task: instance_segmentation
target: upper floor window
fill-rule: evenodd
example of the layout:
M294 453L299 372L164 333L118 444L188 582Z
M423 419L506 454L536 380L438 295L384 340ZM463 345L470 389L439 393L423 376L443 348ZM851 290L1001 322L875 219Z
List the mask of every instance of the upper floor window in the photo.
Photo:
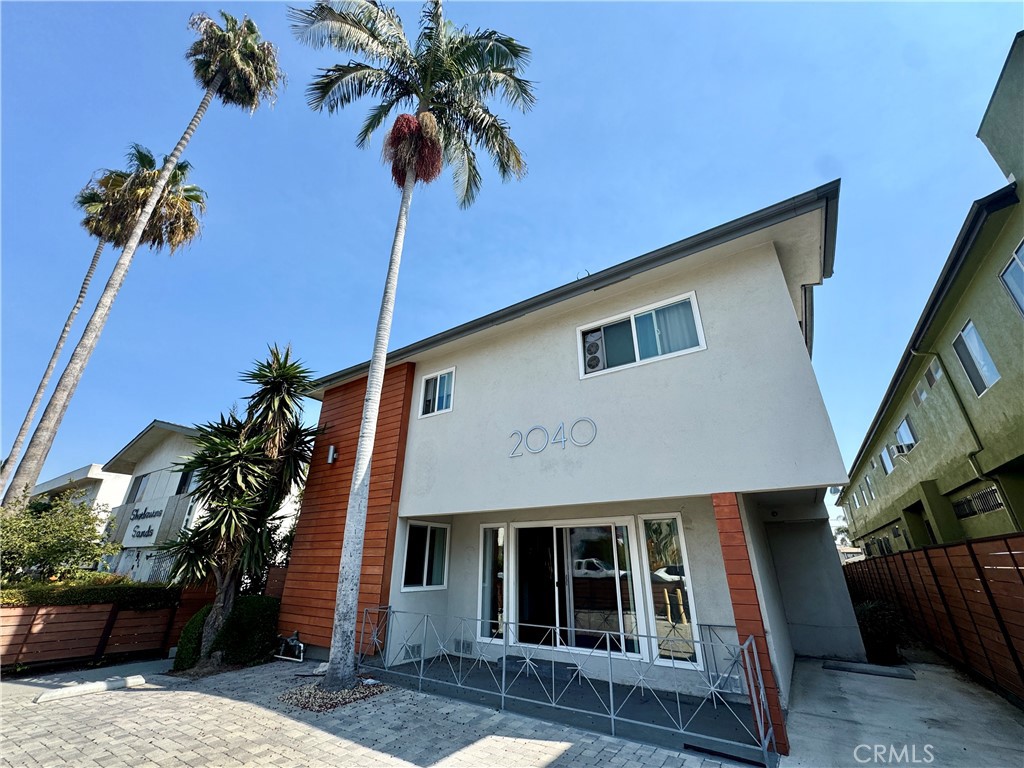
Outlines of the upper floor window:
M972 321L968 321L953 343L954 349L977 395L981 395L1000 379L1000 375L986 347Z
M925 373L925 378L928 384L929 388L934 387L935 383L942 378L943 374L942 368L938 360L939 359L933 359Z
M637 364L656 358L704 349L705 344L694 292L661 305L648 307L624 316L618 316L596 324L579 328L581 375L590 375L613 368Z
M913 393L914 404L919 406L927 399L928 393L928 388L926 387L924 382L920 382Z
M420 416L426 416L452 410L452 406L454 383L454 368L427 376L423 378L421 409Z
M917 442L917 438L909 416L906 416L900 423L894 433L897 440L897 446L904 446L909 450L913 448Z
M884 447L882 451L880 452L879 457L883 468L884 474L888 475L892 472L894 467L891 458L889 454L888 447Z
M134 478L128 492L125 500L125 504L131 504L143 497L148 482L149 474L145 474Z
M877 499L871 478L869 475L865 475L865 484L869 494L871 500Z
M175 494L178 495L188 493L194 490L198 482L198 477L195 470L188 470L180 473L179 480Z
M1024 240L1017 247L1010 261L1001 273L1000 278L1012 297L1019 311L1024 315L1024 263L1022 263L1022 249L1024 249Z

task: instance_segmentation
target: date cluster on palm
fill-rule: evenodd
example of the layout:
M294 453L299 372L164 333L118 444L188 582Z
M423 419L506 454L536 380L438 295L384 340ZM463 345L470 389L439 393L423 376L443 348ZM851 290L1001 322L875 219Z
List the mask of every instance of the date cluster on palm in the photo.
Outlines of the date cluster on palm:
M397 117L384 145L384 160L391 164L392 178L400 189L404 187L406 179L406 169L415 165L417 181L430 182L437 178L442 168L442 152L438 125L433 115L428 112L422 112L417 115L401 114Z

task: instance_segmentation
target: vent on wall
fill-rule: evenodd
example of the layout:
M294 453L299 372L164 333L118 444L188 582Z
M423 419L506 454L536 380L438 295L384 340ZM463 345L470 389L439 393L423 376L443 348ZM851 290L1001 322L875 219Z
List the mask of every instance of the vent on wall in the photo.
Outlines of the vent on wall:
M411 645L406 645L403 649L403 660L419 660L422 655L422 644L413 644Z
M453 639L453 652L457 654L472 655L474 651L474 642L470 640Z

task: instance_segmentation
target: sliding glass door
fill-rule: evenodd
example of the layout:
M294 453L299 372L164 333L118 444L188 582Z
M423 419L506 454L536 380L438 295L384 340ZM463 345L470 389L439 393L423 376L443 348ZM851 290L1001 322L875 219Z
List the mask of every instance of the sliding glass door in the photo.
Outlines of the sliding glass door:
M516 600L519 642L581 648L607 648L620 652L637 653L639 649L636 634L638 628L637 609L629 526L622 524L595 523L586 525L536 526L516 528Z

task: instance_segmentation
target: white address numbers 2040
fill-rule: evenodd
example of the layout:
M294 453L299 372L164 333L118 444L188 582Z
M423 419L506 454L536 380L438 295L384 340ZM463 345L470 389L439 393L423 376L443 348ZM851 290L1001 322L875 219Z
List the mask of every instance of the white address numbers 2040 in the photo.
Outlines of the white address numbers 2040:
M569 442L578 447L584 447L589 445L595 440L597 433L597 425L593 420L587 417L580 417L566 430L564 422L559 423L552 436L544 426L537 425L530 428L525 434L518 430L513 431L509 437L517 440L508 457L512 458L524 456L521 448L525 447L526 451L533 454L541 453L550 444L561 444L563 451Z

